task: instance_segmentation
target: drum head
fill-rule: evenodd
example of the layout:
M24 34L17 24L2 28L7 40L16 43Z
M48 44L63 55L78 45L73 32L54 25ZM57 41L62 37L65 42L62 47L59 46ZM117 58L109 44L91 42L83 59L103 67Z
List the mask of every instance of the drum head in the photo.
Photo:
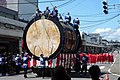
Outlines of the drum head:
M37 57L40 57L40 54L42 54L47 57L53 56L53 55L57 50L58 52L58 50L60 46L61 40L61 36L60 38L61 34L60 29L58 27L53 21L46 19L37 19L39 20L32 21L28 24L25 30L24 35L24 40L26 41L24 41L26 45L27 48L31 54Z

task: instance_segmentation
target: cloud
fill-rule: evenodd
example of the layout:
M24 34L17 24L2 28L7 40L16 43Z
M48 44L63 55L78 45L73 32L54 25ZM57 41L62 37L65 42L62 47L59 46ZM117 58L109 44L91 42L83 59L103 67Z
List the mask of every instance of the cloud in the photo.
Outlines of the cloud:
M120 37L120 28L116 30L113 34L113 35L118 36L119 35Z
M95 32L93 33L107 33L112 31L111 28L97 28Z
M95 33L99 33L102 37L102 38L110 41L111 40L118 40L119 42L120 38L120 28L116 29L106 28L98 28L93 32Z

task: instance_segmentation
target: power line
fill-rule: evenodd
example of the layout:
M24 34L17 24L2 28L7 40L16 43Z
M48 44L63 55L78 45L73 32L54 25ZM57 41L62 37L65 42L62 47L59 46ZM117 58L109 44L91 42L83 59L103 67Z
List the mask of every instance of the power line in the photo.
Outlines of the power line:
M100 22L101 23L93 24L88 26L80 27L83 28L94 27L108 22L115 18L119 16L118 14L117 16L115 16L108 20Z
M83 0L81 1L75 5L75 4L64 12L64 13L69 10L69 11L83 3L83 2L87 0Z
M109 20L113 18L113 17L105 19L104 19L92 21L86 20L80 20L83 22L91 22L89 23L94 22L101 22Z
M73 16L78 17L106 17L102 14L104 13L97 13L95 14L83 15L71 14ZM116 14L120 13L119 11L115 11L110 13L106 16L109 16L110 14L114 14L118 13ZM101 16L101 15L102 15L103 16Z
M77 0L70 0L66 2L55 7L59 8L63 7ZM53 6L52 2L49 3ZM51 7L50 10L52 9ZM66 0L62 0L64 1Z
M112 20L113 19L119 16L120 14L117 14L117 15L111 18L108 18L110 19L99 23L87 26L86 26L80 28L85 28L97 26L105 23Z
M67 5L77 0L70 0L62 4L57 6L59 8Z
M67 5L75 1L76 0L70 0L66 2L57 6L57 8L59 8ZM35 13L26 13L24 14L17 14L20 15L30 15ZM25 0L27 1L31 4L35 4L31 2L29 2L31 1ZM58 0L59 1L66 1L64 0ZM46 1L49 2L52 4L51 2L53 1ZM58 1L56 0L56 2ZM45 1L44 0L44 2L45 2ZM38 1L38 3L39 3L39 2ZM42 2L41 1L41 3L42 3ZM51 7L51 9L52 9L52 8Z

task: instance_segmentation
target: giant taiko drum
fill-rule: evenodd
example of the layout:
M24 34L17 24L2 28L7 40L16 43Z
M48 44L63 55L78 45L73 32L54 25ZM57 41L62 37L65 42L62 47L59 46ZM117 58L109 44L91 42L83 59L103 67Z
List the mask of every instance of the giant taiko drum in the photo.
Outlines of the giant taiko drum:
M46 19L45 20L44 16L39 17L41 16L33 18L30 22L29 22L25 28L23 36L24 45L26 50L29 54L31 54L37 58L41 57L40 56L40 54L45 54L43 55L50 58L48 59L51 59L56 58L58 54L63 53L74 53L78 52L78 51L80 47L81 41L80 34L78 30L77 31L69 24L67 24L62 21L60 21L56 18L50 17Z

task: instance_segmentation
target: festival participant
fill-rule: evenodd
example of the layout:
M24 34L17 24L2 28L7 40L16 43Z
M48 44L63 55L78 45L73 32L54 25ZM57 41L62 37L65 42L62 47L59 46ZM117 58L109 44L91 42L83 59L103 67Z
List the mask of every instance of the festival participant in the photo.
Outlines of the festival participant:
M100 54L96 54L96 62L100 62L99 55Z
M54 5L53 10L51 14L52 17L57 18L58 14L58 11L56 5L55 7Z
M68 13L65 17L66 24L67 23L69 23L69 25L71 21L71 17L69 11Z
M94 56L95 55L91 54L91 62L93 65L94 61Z
M103 64L104 61L103 52L101 55L101 61Z
M21 67L21 57L18 53L15 58L16 71L16 74L19 74Z
M35 14L34 14L30 17L31 19L36 18L38 18L43 14L42 11L41 12L37 6L36 10ZM22 42L22 48L24 48L24 42Z
M107 53L103 53L104 64L105 62L106 64L107 58Z
M27 78L27 74L28 66L28 62L30 59L30 57L26 54L28 53L24 53L24 55L22 59L23 63L22 67L24 71L24 78Z
M82 67L81 71L82 75L84 70L85 71L84 75L86 76L87 68L87 64L89 59L88 58L85 53L84 53L82 57Z
M3 52L2 59L2 76L6 76L7 70L7 55L6 57L7 52L5 52L4 54Z
M38 16L36 17L41 16L42 12L40 11L38 7L37 6L36 13L35 15Z
M94 65L96 62L96 54L94 54L93 57L94 60L93 61Z
M100 59L100 63L103 63L103 57L101 52L99 55Z
M92 54L92 64L95 64L95 54Z
M89 53L89 63L92 64L92 54Z
M43 54L40 54L40 59L39 57L40 63L41 70L42 78L44 78L44 74L46 65L45 61L49 58L46 57L45 58Z
M113 56L113 54L111 52L109 55L109 63L112 63L114 61Z
M57 16L59 20L59 21L63 21L63 19L61 15L62 14L58 14L58 16Z
M50 14L50 10L48 6L47 6L45 11L44 12L45 18L48 18Z
M79 72L81 69L81 65L80 58L79 54L76 54L75 63L73 67L76 72Z

